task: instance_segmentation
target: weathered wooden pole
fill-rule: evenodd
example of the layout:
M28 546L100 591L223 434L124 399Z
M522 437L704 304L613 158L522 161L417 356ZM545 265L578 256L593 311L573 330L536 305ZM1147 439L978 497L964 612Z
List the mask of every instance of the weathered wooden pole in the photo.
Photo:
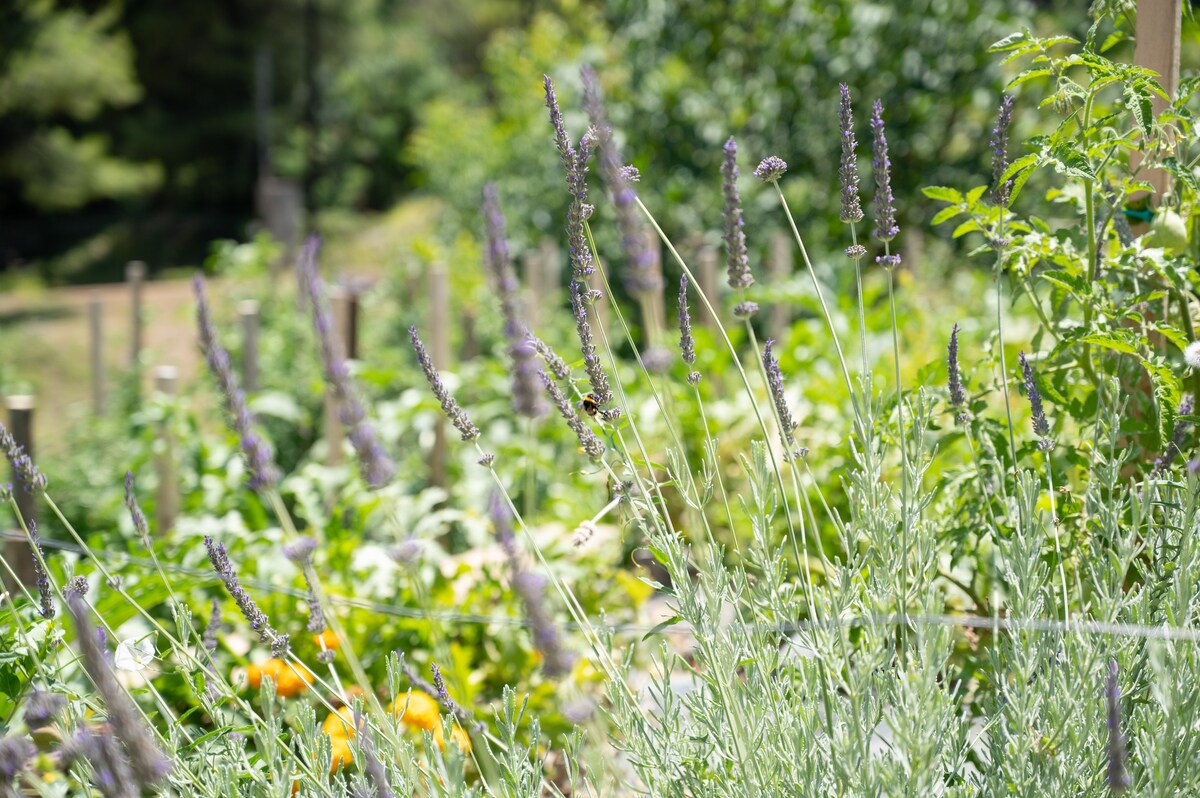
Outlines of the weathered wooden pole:
M141 261L132 261L127 264L125 275L130 292L131 306L131 347L130 364L133 369L138 370L143 343L142 299L143 287L147 274L146 264Z
M326 463L334 466L343 460L343 445L345 434L341 419L338 399L332 385L327 385L325 407L325 433L327 449ZM339 356L345 356L346 348L345 342L349 339L349 307L347 301L347 293L342 286L330 285L328 289L328 296L332 313L333 332L332 330L333 343Z
M92 376L92 389L93 411L98 416L103 415L106 401L106 387L102 330L102 311L103 307L99 292L94 291L89 295L88 304L89 332L90 344L90 361Z
M450 330L449 322L450 312L450 298L448 272L439 264L431 267L428 273L429 323L431 343L431 358L436 369L441 373L451 366ZM440 487L447 486L448 447L446 419L440 412L435 419L435 440L430 462L430 483Z
M9 431L17 445L22 447L30 459L34 458L33 421L35 398L31 395L15 395L8 397L6 403L8 411ZM23 584L32 587L35 580L32 559L32 552L27 542L16 540L5 542L5 558ZM36 520L36 496L27 489L14 469L11 478L13 495L22 519L27 526Z
M171 530L180 511L180 490L174 438L171 431L170 424L172 414L168 413L161 418L158 429L159 445L156 449L154 459L157 481L155 515L156 526L159 533L164 534ZM178 371L174 366L162 365L155 368L155 389L165 397L175 398L178 388Z
M1173 99L1178 94L1182 21L1182 0L1138 0L1135 33L1136 40L1133 59L1137 65L1153 70L1160 75L1159 81L1167 95ZM1138 172L1137 178L1148 181L1154 186L1155 194L1151 199L1152 204L1168 190L1169 174L1163 169L1145 169ZM1168 107L1169 101L1152 94L1151 101L1153 111L1156 116ZM1139 150L1130 152L1130 165L1136 172L1143 159Z
M260 306L256 300L249 299L240 301L237 306L242 332L242 384L245 392L252 393L259 391L258 339L260 320Z
M714 308L720 308L720 286L718 274L718 255L716 249L707 243L701 243L696 252L696 268L695 273L699 284L696 288L704 293ZM692 303L693 307L693 312L698 323L710 328L716 327L719 321L712 316L702 302L697 301Z
M792 238L782 230L776 230L771 236L770 242L768 268L772 288L776 289L783 283L790 279L793 269ZM789 301L777 299L772 302L767 323L769 337L778 341L785 341L791 325L792 313Z

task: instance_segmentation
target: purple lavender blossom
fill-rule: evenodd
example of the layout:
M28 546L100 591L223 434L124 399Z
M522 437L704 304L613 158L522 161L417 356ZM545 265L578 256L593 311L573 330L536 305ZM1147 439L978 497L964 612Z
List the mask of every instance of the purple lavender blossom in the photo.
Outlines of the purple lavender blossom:
M450 394L441 379L414 325L409 328L411 342L425 376L444 413L460 433L463 441L472 441L480 437L480 432Z
M781 440L787 459L798 459L807 455L807 450L796 445L794 433L799 424L792 417L785 395L782 373L777 360L772 353L774 340L767 340L764 346L762 357L765 370L767 375L768 385L776 410L780 427Z
M543 672L553 679L570 671L570 657L562 648L558 629L548 611L545 596L546 583L545 579L526 571L522 565L516 540L511 524L511 511L499 494L494 492L489 502L489 514L493 522L496 537L507 557L514 591L521 600L537 649L541 652Z
M900 265L901 261L901 255L898 253L893 253L888 255L882 255L876 256L875 261L878 264L889 270L894 269Z
M59 752L60 769L67 770L79 759L85 760L92 769L92 781L104 798L139 798L141 792L137 786L127 758L113 735L96 733L90 727L84 726L65 742Z
M741 291L751 286L754 282L748 259L741 199L737 183L739 172L736 162L737 146L735 139L731 136L723 146L724 156L721 168L723 182L724 207L723 212L724 241L727 257L727 269L728 283L733 290Z
M680 348L683 361L689 368L687 380L692 386L697 385L701 378L700 373L693 368L696 360L695 345L687 297L688 278L685 273L681 277L678 301L678 317L680 333Z
M754 175L765 183L773 183L778 181L786 172L788 167L786 162L777 156L771 155L761 160L754 172Z
M602 407L612 402L613 397L606 374L597 351L588 319L588 311L585 303L584 288L577 282L573 282L569 289L569 297L583 356L585 370L588 376L591 392L597 403Z
M500 209L495 186L489 182L483 189L483 212L486 229L486 262L494 280L504 319L503 331L508 343L508 350L512 363L514 411L525 418L539 418L548 411L537 384L537 349L530 339L528 329L522 318L523 309L516 276L511 263L506 235L506 221Z
M584 223L593 209L588 203L586 176L591 153L595 142L595 133L589 129L581 138L577 150L567 134L552 80L544 75L544 89L550 122L555 134L555 141L563 166L568 192L572 198L568 208L567 228L569 257L575 280L585 282L594 272L594 258L584 232Z
M213 598L211 602L211 611L209 620L205 628L202 638L202 645L204 649L210 657L214 654L219 644L218 637L222 622L221 605L219 599Z
M44 492L48 485L48 481L33 462L22 446L18 445L15 439L4 425L0 422L0 446L27 492Z
M1110 790L1114 793L1122 793L1132 784L1126 769L1126 742L1120 728L1121 718L1120 700L1121 696L1118 681L1119 669L1115 659L1109 659L1105 694L1107 709L1108 753L1107 779Z
M613 203L618 228L621 233L621 246L626 258L626 268L623 274L623 281L628 291L635 297L658 294L664 286L660 260L647 244L646 230L637 207L636 193L631 184L626 167L616 143L612 126L609 122L596 73L590 66L585 65L581 70L584 93L584 106L596 135L598 149L599 169Z
M734 317L740 320L748 320L758 313L760 308L757 302L749 301L744 301L734 306L732 310Z
M0 794L16 796L15 788L17 777L26 767L37 753L37 748L31 739L20 736L11 735L0 739Z
M948 375L949 399L951 406L957 410L956 420L962 422L966 420L965 406L965 396L960 373L958 353L958 342L959 326L956 322L953 326L948 348Z
M257 632L263 643L271 646L273 655L278 658L286 657L289 648L289 635L277 633L270 624L270 620L240 583L239 579L223 544L215 542L212 537L206 535L204 540L212 566L239 608L251 629Z
M627 183L631 183L640 182L640 171L634 165L626 165L621 167L620 174L623 180Z
M876 213L876 226L874 236L883 242L891 241L900 232L896 222L895 203L891 186L890 173L891 163L889 157L883 119L883 106L881 100L875 100L870 122L873 134L873 147L874 157L873 164L876 189L875 199Z
M866 248L860 244L855 244L845 248L844 253L848 258L854 261L859 261L868 254Z
M562 358L556 354L552 348L541 339L530 333L530 338L537 352L541 357L550 373L555 379L560 381L570 378L570 369Z
M568 425L577 436L585 454L593 460L599 460L604 452L604 445L578 415L577 411L558 386L544 371L539 371L540 378L551 399Z
M997 206L1007 207L1013 182L1011 179L1002 182L1001 178L1009 166L1007 153L1008 137L1013 115L1014 99L1012 95L1004 95L998 112L997 121L993 131L993 139L990 141L993 155L992 163L993 171L993 201Z
M172 762L155 746L150 729L144 722L131 700L119 684L109 664L102 647L97 642L87 615L87 606L80 597L68 599L67 606L77 632L77 639L84 668L107 706L109 722L115 738L121 742L129 759L130 769L135 785L144 790L148 790L163 781L171 770Z
M49 725L66 704L66 699L61 695L47 691L35 690L26 697L23 707L23 718L26 725L29 729L38 729Z
M319 635L326 630L326 620L310 574L312 574L312 555L318 545L316 538L309 536L304 536L284 547L284 554L292 562L301 568L306 583L309 612L307 630L315 635ZM318 657L324 662L322 655L332 652L322 652Z
M64 599L69 603L71 600L80 599L87 595L90 588L86 577L81 575L77 575L68 580L62 590Z
M48 574L43 564L45 553L41 543L36 523L31 518L28 522L28 529L32 544L36 551L31 551L36 588L38 592L40 604L39 614L46 620L54 619L56 613L53 590Z
M337 401L339 418L348 431L348 437L356 453L363 479L371 488L379 488L389 483L395 475L395 466L381 444L355 388L345 357L343 346L332 319L318 265L319 239L311 235L306 242L300 258L301 285L309 306L321 353L325 378Z
M854 224L864 219L859 193L859 178L857 168L857 146L853 126L853 116L850 91L846 84L840 84L840 93L839 116L841 139L841 158L839 172L841 187L841 204L840 219L843 223Z
M1050 437L1050 427L1044 409L1042 399L1036 385L1035 374L1024 352L1022 350L1019 354L1019 361L1022 369L1024 388L1031 405L1033 430L1039 438L1038 448L1044 451L1048 451L1053 448L1053 442Z
M193 284L197 302L197 316L200 344L209 368L217 383L234 430L239 435L241 447L250 476L249 484L252 489L268 489L275 486L279 478L269 445L254 429L254 418L248 407L245 396L234 373L228 352L219 342L207 303L204 279L198 274L194 277Z
M136 531L143 544L147 547L151 546L148 522L137 501L134 491L134 479L131 471L127 471L125 477L125 503Z

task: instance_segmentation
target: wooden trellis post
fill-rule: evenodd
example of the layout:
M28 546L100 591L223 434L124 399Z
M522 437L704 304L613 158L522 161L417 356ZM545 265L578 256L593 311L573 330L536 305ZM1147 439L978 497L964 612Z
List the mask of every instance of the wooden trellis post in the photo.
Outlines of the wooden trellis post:
M131 348L130 363L133 370L138 370L143 341L142 299L143 285L147 275L146 263L140 261L132 261L127 264L125 275L130 292L131 306Z
M8 428L16 443L24 448L25 453L32 459L34 455L33 434L33 419L35 399L32 395L14 395L7 398ZM27 542L16 540L5 542L5 558L23 584L31 587L35 580L32 562L32 552ZM26 525L36 520L36 496L25 489L14 469L11 478L13 494L20 514Z
M718 254L716 249L707 243L701 243L696 252L696 267L695 272L699 285L695 289L704 293L714 308L720 308L720 287L718 273ZM719 322L708 311L703 302L698 300L691 302L694 317L698 323L710 328L715 328Z
M257 300L244 300L239 302L237 307L241 324L243 340L242 355L242 382L244 390L248 393L253 393L259 390L258 344L259 318L260 309Z
M793 270L792 247L792 238L782 230L777 230L771 236L768 268L772 287L777 289L780 284L790 279ZM792 315L789 302L777 299L772 302L768 317L768 336L779 341L785 341L790 328Z
M170 429L171 414L167 414L160 421L158 431L159 444L156 448L154 459L157 482L155 513L156 528L160 534L165 534L172 528L180 509L180 489L174 439ZM158 392L173 399L177 395L178 379L178 371L174 366L165 365L155 368L155 387Z
M1137 65L1153 70L1161 76L1159 80L1165 92L1172 98L1176 97L1179 81L1180 48L1182 24L1182 0L1139 0L1137 7L1134 60ZM1154 203L1168 189L1170 175L1162 169L1144 169L1138 175L1138 179L1146 180L1154 186L1155 196L1150 199ZM1154 114L1159 114L1169 105L1168 101L1154 94L1151 101ZM1142 159L1140 153L1133 151L1130 156L1131 167L1136 170Z
M92 389L93 411L98 417L104 413L106 396L105 374L102 329L102 302L98 292L93 291L89 296L88 303L89 332L90 344L90 360L92 376Z

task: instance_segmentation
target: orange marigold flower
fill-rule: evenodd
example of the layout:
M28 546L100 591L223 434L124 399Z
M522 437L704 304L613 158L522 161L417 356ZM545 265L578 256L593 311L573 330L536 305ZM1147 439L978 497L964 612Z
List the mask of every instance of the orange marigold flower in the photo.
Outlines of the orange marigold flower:
M332 630L327 628L319 634L313 634L314 645L319 649L331 651L336 651L340 646L339 640Z
M285 664L280 670L276 680L276 690L278 695L282 697L293 697L306 691L313 682L313 675L307 668L298 664Z
M397 697L389 706L389 711L396 716L407 725L440 733L441 721L439 707L435 700L427 694L418 690L412 690L409 694Z
M284 662L281 659L273 658L261 663L250 664L247 669L247 679L250 687L256 689L260 687L262 678L265 676L271 678L278 686L280 672L286 667Z
M335 773L344 766L351 764L353 761L353 756L352 749L349 742L346 738L338 736L330 737L332 745L332 756L331 773Z
M332 738L354 739L356 731L354 724L354 712L351 706L343 706L334 713L330 713L324 722L322 728L324 733Z

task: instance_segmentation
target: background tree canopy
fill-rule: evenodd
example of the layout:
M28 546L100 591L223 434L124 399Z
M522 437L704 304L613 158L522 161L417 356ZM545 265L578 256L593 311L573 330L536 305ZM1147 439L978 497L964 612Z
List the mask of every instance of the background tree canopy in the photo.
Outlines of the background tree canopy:
M573 135L583 133L578 71L587 62L600 72L625 154L646 174L640 190L654 203L676 209L665 217L678 232L716 229L719 147L731 133L740 141L744 173L762 154L777 153L793 164L790 197L806 213L834 220L837 83L853 87L862 136L871 99L883 99L893 140L897 195L912 197L920 185L955 183L978 168L1002 83L998 62L984 52L988 43L1034 20L1031 3L1002 0L918 0L902 4L848 0L715 4L668 0L545 1L251 0L167 5L136 0L18 0L0 14L0 264L33 264L51 280L85 281L114 275L125 260L139 257L158 267L198 263L213 238L244 238L254 216L255 180L264 169L300 181L316 228L325 211L381 211L417 192L443 201L441 236L448 241L479 228L476 206L484 179L498 181L519 242L560 230L561 184L540 94L541 76L550 73L559 85ZM927 207L902 207L902 226L926 217ZM1084 25L1082 8L1067 25Z

